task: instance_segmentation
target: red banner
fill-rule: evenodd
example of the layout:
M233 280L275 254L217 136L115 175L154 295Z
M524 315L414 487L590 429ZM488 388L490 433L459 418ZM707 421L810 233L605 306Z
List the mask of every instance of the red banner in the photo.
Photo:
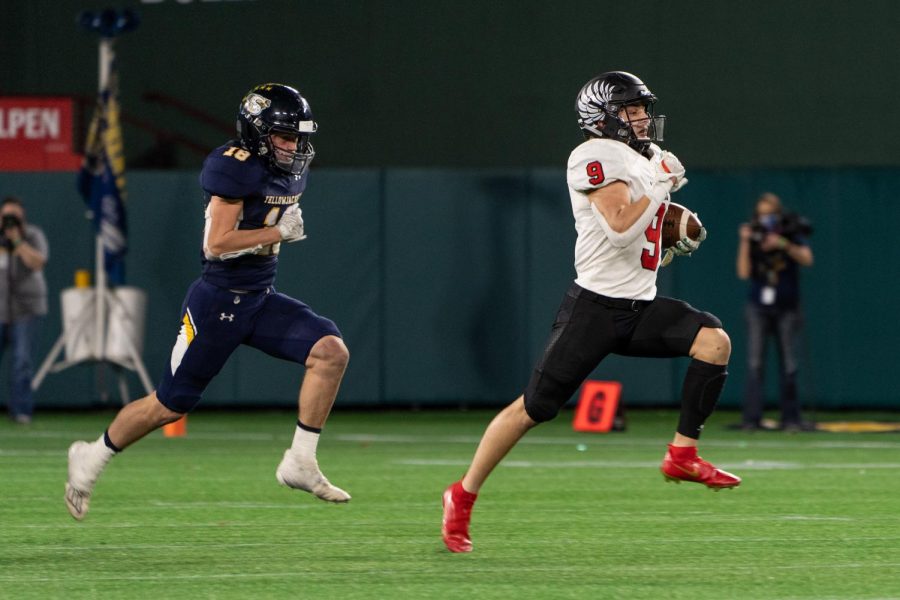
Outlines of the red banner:
M0 97L0 171L76 171L81 165L81 157L73 151L73 102L71 98L55 97Z

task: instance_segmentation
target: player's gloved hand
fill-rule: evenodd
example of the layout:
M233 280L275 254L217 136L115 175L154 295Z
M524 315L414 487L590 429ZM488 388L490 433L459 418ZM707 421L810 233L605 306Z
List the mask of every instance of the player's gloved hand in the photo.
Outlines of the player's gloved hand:
M693 240L687 237L682 238L671 247L666 249L660 263L662 267L668 266L676 256L691 256L693 252L697 250L702 242L707 238L707 230L702 226L697 240Z
M277 225L283 242L295 242L306 238L304 231L304 223L301 215L301 211L298 204L293 204L285 210L280 219Z
M675 179L671 192L677 192L689 182L685 176L686 170L680 160L672 153L668 151L662 151L658 165L658 169L668 176Z

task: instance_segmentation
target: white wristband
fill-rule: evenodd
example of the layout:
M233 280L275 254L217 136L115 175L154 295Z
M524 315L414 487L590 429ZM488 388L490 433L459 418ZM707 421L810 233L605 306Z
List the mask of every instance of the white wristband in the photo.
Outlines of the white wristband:
M646 196L651 202L656 207L665 202L671 189L673 186L670 179L665 181L658 181L647 191Z
M261 244L256 245L256 246L240 250L222 253L221 255L217 256L206 254L207 259L230 260L248 254L253 254L262 248Z

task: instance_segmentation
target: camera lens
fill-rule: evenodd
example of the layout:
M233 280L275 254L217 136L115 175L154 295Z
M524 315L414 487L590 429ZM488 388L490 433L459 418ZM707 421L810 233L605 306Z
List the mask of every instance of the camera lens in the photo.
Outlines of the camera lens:
M3 216L0 224L4 230L15 227L21 227L21 221L16 215L8 214Z

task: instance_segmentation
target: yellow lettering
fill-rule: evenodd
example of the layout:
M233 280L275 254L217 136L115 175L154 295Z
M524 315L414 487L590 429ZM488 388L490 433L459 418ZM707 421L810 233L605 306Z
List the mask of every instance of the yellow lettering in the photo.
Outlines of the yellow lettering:
M252 154L248 151L235 146L231 146L223 152L223 156L230 156L235 158L240 161L244 161Z

